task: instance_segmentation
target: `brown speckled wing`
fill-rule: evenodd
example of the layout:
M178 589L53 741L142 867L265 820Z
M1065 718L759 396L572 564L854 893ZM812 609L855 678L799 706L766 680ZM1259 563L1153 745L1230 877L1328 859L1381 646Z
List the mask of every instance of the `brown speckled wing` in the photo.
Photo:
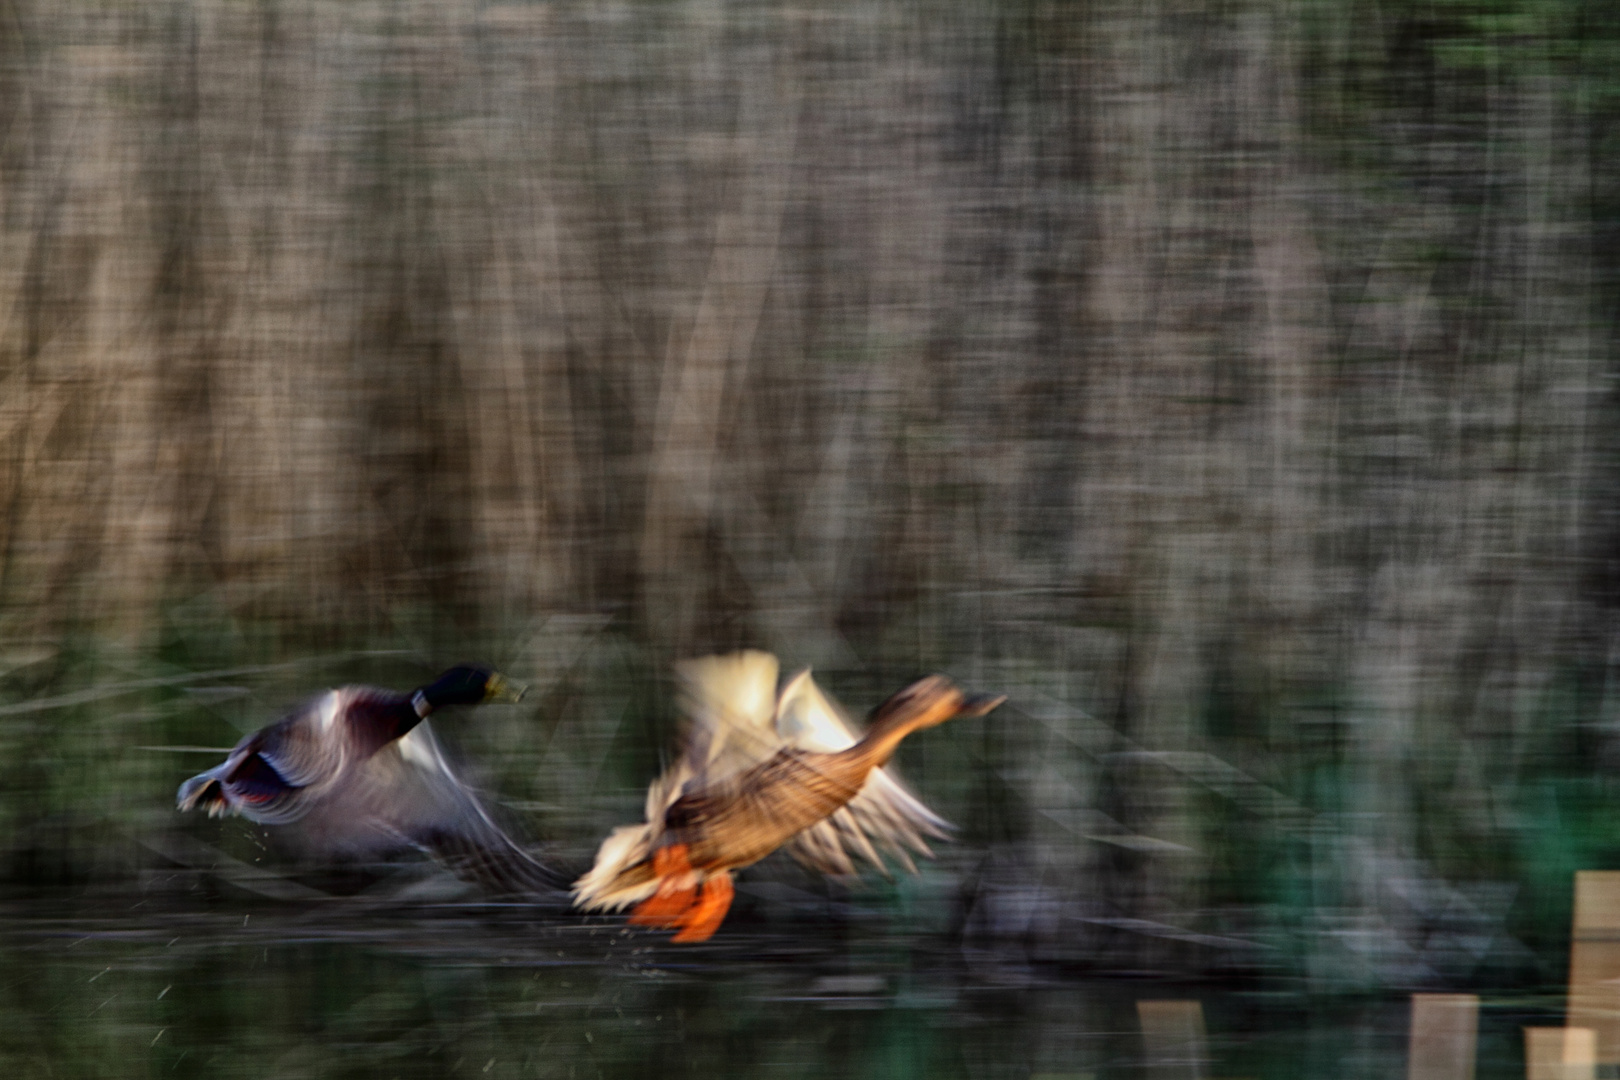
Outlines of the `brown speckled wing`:
M824 874L849 875L857 872L852 857L860 857L881 872L887 873L881 851L914 873L913 854L932 856L925 838L945 839L951 826L904 787L889 768L874 769L850 804L807 828L788 842L787 851L803 864ZM782 691L776 724L786 740L802 748L821 751L844 750L856 741L856 728L838 705L825 695L806 671L792 678Z
M666 813L666 826L672 835L690 844L692 865L740 867L758 861L802 831L818 823L847 803L858 789L858 769L842 756L786 750L730 782L683 796Z

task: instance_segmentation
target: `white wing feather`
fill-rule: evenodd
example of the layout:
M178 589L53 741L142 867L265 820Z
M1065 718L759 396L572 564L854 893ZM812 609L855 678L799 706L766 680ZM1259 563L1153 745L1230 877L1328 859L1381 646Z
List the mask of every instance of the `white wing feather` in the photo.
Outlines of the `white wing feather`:
M686 759L693 773L711 782L744 770L772 756L783 745L774 728L779 666L776 656L760 651L751 650L684 661L676 665L680 706L686 718Z
M945 839L950 825L924 805L885 768L873 770L859 794L849 804L824 821L800 833L787 847L804 864L827 873L846 874L854 872L848 854L856 854L886 874L885 865L874 847L874 841L913 874L917 871L909 853L933 856L923 836ZM807 669L790 679L783 689L776 708L776 726L782 744L818 752L837 752L858 741L847 715L819 689Z

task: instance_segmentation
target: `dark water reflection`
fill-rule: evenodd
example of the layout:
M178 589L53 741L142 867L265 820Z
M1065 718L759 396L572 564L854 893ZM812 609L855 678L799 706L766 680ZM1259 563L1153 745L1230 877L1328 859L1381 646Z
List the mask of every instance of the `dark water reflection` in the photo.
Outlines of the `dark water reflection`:
M568 1077L1043 1077L1384 1077L1405 1075L1407 1005L1403 998L1315 1001L1276 986L1178 985L1139 979L1082 977L962 951L947 935L920 935L836 918L760 926L744 918L701 947L672 946L665 935L626 930L617 920L585 920L542 906L493 904L377 905L361 899L316 905L32 896L13 896L4 909L0 1071L9 1076ZM1148 1060L1137 1024L1138 999L1201 1000L1210 1037L1208 1060L1194 1067ZM1523 1076L1520 1025L1559 1022L1555 995L1495 999L1483 994L1478 1076Z

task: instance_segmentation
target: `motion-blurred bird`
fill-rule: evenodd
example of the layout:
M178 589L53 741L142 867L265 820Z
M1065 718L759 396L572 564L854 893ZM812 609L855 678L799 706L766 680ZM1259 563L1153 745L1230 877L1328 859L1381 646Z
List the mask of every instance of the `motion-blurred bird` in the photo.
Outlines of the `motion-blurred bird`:
M593 869L574 884L574 903L584 910L619 910L634 904L633 924L680 928L674 941L693 942L709 939L722 922L734 896L730 872L753 864L783 845L809 867L830 874L853 874L852 853L883 869L879 846L915 873L907 849L931 856L924 836L944 838L946 824L882 769L902 740L912 732L960 716L984 715L1005 699L995 696L966 697L942 676L931 676L906 687L878 708L865 735L857 739L847 722L804 671L777 693L778 661L768 653L748 651L686 662L676 667L688 723L683 756L649 788L645 824L617 828L600 847Z
M221 764L182 783L176 796L179 810L205 809L210 816L238 814L256 822L274 825L298 824L304 841L323 851L355 854L408 846L432 852L458 875L508 893L566 887L568 880L529 855L496 824L473 791L454 775L424 719L440 707L518 701L525 690L486 668L458 665L423 687L404 693L366 686L346 686L323 692L282 719L243 738Z

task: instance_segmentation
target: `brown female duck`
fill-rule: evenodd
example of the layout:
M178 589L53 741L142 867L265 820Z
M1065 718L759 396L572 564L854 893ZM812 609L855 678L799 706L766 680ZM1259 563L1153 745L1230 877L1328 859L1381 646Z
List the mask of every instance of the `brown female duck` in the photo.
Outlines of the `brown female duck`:
M877 708L866 734L858 740L805 671L776 695L777 661L766 653L746 652L688 662L678 668L689 725L685 755L649 789L646 825L620 827L602 844L594 868L574 885L575 905L588 910L616 910L635 904L632 923L679 928L675 941L705 941L720 926L733 898L731 871L753 864L783 845L805 863L826 873L852 873L851 852L882 868L874 842L912 868L906 848L929 855L923 835L942 836L944 824L882 769L906 735L962 715L983 715L1002 701L999 697L966 697L946 679L936 675L911 684Z

